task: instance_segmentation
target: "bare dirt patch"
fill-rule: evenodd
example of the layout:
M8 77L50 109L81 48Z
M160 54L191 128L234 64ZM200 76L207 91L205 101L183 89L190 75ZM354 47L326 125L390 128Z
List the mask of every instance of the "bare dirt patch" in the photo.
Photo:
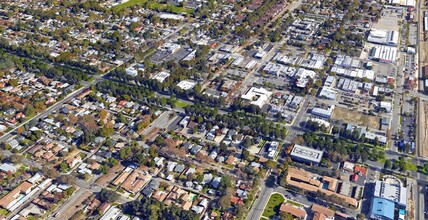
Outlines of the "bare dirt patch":
M378 117L373 116L365 115L361 113L351 110L339 107L335 107L332 118L336 120L342 120L356 125L363 126L375 129L379 129L380 126L379 121L380 121Z
M419 149L419 153L421 157L426 157L428 154L428 126L427 122L428 112L428 102L424 101L420 101L419 112L420 110L419 124L419 128L417 128L421 131L418 131L420 135L418 139L420 140L419 147L422 149Z

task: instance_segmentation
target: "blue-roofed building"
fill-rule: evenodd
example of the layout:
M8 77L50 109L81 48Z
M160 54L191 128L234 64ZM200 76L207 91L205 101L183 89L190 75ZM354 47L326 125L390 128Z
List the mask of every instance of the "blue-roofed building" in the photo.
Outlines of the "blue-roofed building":
M394 212L395 206L394 202L391 201L386 199L375 197L372 200L371 210L370 215L370 219L383 220L393 220L394 218Z

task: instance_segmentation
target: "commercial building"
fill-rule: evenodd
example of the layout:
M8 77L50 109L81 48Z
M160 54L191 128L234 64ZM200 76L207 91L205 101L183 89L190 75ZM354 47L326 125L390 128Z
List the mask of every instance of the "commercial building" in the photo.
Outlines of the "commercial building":
M297 187L304 190L312 192L320 192L328 196L334 195L341 199L345 203L351 206L358 208L360 202L356 199L345 195L343 195L329 189L333 189L336 184L337 187L337 182L333 181L332 182L333 178L325 177L320 177L312 173L292 167L290 167L286 178L287 183L291 186Z
M369 55L369 59L370 59L381 62L388 63L395 63L397 58L397 48L395 47L387 46L377 45L373 47L372 48Z
M384 110L386 113L390 113L392 110L392 106L391 102L387 102L381 101L380 104L379 108L382 110Z
M387 142L387 137L385 135L381 135L371 132L365 132L364 135L365 135L365 139L370 140L370 142L375 143L376 141L375 142L376 138L379 144L385 146Z
M252 104L260 107L261 108L269 99L269 98L272 94L273 93L263 88L260 88L252 87L243 95L240 97L243 99L250 102L250 104Z
M163 46L164 50L165 50L169 53L172 54L178 51L181 47L179 44L172 43L166 42L166 44L165 42Z
M394 211L395 207L394 203L388 200L381 198L376 198L376 197L372 199L371 205L370 218L373 219L392 220L394 219Z
M315 71L310 70L302 68L299 68L295 73L293 77L296 78L296 86L303 88L309 83L309 78L314 79L317 74Z
M391 176L387 176L389 177L384 177L384 180L382 181L377 180L375 184L374 194L374 198L375 197L386 199L395 203L399 208L404 209L406 208L407 204L407 188L403 186L403 184L398 178Z
M337 94L338 93L329 87L324 86L320 92L318 96L322 98L324 98L332 100L336 100Z
M323 155L323 151L318 150L306 147L299 145L296 144L292 150L290 154L291 158L294 160L308 164L314 165L317 166L321 161Z
M373 81L375 78L375 73L373 70L361 69L348 69L338 66L334 66L331 68L331 72L336 74L340 76L345 76L351 78L356 78L363 79L365 78Z
M314 115L320 117L329 119L332 116L335 106L334 105L330 106L328 109L318 108L313 108L311 112Z
M398 39L399 35L397 31L391 31L376 29L372 29L370 32L367 40L370 42L378 44L388 45L393 46L397 46L398 44Z
M333 76L327 76L327 77L324 83L324 87L332 87L334 86L336 82L336 78Z

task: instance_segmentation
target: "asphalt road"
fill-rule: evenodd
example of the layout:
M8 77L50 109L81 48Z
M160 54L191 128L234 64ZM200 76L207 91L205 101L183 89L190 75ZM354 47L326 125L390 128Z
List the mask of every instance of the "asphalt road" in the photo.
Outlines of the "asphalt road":
M274 191L274 187L275 183L274 179L270 178L265 179L267 180L261 182L260 186L260 190L257 198L253 204L247 216L246 220L259 220L270 197L270 196Z
M286 139L289 143L292 143L295 137L299 135L304 133L300 125L303 121L302 120L307 112L309 108L310 105L315 103L315 97L311 96L307 96L301 106L292 122L291 126L288 127L288 135Z

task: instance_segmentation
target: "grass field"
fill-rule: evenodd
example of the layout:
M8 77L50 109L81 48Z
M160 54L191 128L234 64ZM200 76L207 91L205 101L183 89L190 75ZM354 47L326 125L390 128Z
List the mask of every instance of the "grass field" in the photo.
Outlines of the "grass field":
M165 11L178 14L183 13L183 12L189 14L193 12L194 11L193 9L189 9L184 7L180 7L175 5L167 4L161 4L156 2L150 4L150 9L155 10Z
M188 104L182 101L179 101L179 100L175 102L175 104L177 107L184 108L187 106L188 106Z
M155 1L150 1L149 6L150 9L155 10L164 11L178 14L182 13L186 13L189 14L195 12L193 11L195 10L170 4L162 4ZM113 8L114 11L118 11L122 10L126 8L132 7L137 5L141 5L149 1L147 0L130 0L126 2L115 6Z
M121 4L119 4L113 7L113 8L114 11L118 11L122 10L126 8L132 7L137 5L141 5L145 3L146 2L148 1L146 0L130 0Z
M414 164L410 161L406 161L405 166L404 164L405 170L414 171L418 171L418 168L416 164Z
M280 206L285 200L285 199L282 194L276 193L274 194L272 194L266 206L262 216L265 217L269 218L277 214L279 214L279 210Z

